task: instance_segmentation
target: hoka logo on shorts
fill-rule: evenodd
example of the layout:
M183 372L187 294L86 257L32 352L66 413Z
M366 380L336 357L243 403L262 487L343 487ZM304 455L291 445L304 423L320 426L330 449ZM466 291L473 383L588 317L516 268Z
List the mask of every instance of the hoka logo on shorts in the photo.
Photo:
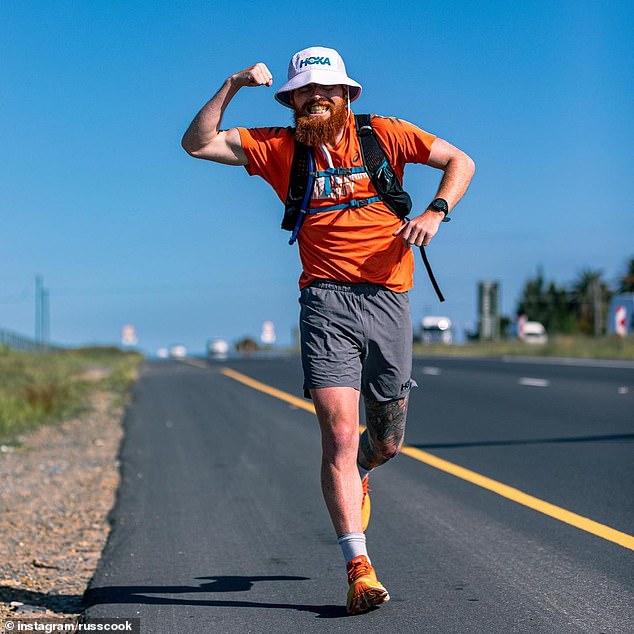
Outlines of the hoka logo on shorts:
M323 65L331 65L329 57L318 57L312 56L304 59L300 61L299 67L301 68L305 66L318 64Z

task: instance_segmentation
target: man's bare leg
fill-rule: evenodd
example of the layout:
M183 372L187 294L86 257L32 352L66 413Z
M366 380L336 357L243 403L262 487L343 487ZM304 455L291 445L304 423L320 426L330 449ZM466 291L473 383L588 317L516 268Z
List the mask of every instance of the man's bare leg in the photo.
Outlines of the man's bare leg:
M322 434L322 466L321 475L323 495L345 559L349 586L346 601L348 614L361 613L390 600L389 593L379 581L367 555L365 536L362 531L361 508L362 489L357 466L357 458L359 445L358 420L359 392L352 388L340 387L311 390Z
M357 462L359 443L359 392L352 387L329 387L310 390L321 429L322 443L322 455L321 480L323 496L330 515L333 526L338 536L349 533L361 533L361 483L358 475Z

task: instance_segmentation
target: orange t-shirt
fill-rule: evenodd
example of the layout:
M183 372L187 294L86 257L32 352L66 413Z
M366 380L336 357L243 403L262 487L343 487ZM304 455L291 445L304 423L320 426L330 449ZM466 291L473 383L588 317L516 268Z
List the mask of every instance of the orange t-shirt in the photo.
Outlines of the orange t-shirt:
M360 208L350 208L307 215L298 236L299 253L303 268L299 283L301 289L318 278L346 282L379 284L398 292L408 291L413 285L414 258L412 250L404 245L400 237L392 235L403 222L380 201ZM248 159L247 173L262 177L272 186L283 203L287 197L294 146L293 128L270 127L272 128L238 128L243 149ZM427 163L432 144L436 137L403 120L372 115L372 124L391 165L402 182L405 163ZM316 179L310 203L310 209L319 209L376 196L376 192L366 172L344 176L322 177ZM328 148L329 158L321 148L315 147L313 153L316 170L322 171L330 167L350 167L363 165L359 140L356 133L354 119L352 114L348 120L342 138L334 148Z

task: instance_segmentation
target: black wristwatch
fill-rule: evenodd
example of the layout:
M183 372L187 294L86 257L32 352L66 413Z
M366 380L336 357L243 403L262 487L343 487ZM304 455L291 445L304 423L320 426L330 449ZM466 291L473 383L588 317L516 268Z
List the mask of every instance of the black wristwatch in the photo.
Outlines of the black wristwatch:
M442 198L436 198L429 204L428 208L435 212L444 214L443 222L448 222L451 220L448 216L449 211L448 204L446 200Z

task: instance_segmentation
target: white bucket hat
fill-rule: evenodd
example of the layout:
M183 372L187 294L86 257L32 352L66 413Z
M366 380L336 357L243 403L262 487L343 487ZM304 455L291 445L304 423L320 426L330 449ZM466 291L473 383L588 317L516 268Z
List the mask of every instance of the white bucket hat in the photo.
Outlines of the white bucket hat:
M290 100L290 93L294 90L312 83L324 85L345 85L349 87L349 99L351 103L360 96L362 88L360 84L348 77L343 59L335 49L321 47L310 47L296 53L291 59L288 70L288 80L275 94L276 100L286 107L292 108Z

